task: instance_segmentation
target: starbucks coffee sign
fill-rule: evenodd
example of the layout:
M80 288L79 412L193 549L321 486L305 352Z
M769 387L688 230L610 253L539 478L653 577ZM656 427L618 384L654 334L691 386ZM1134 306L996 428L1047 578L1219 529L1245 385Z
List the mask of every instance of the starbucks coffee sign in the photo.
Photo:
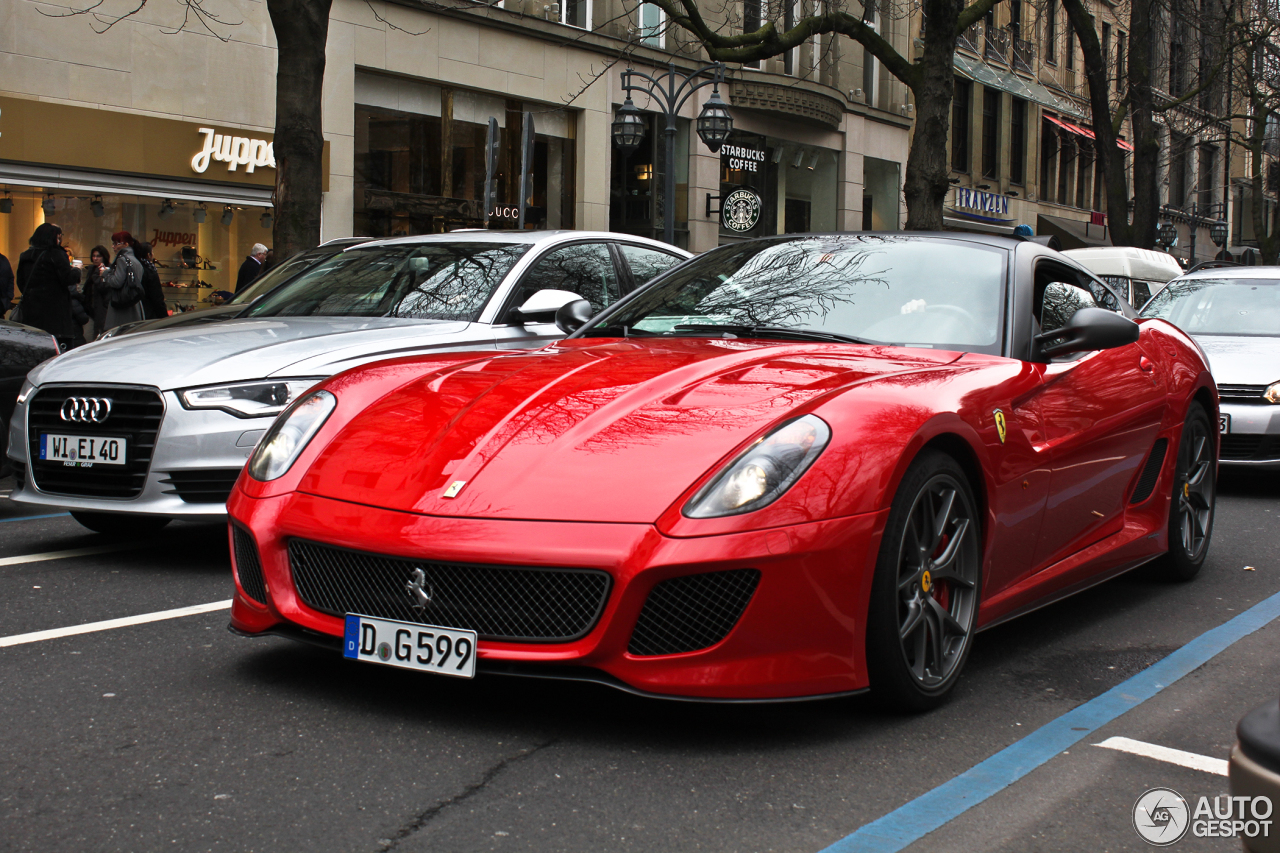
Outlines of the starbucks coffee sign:
M721 212L723 225L727 229L739 234L748 232L755 228L759 221L762 205L761 197L751 189L740 188L727 195L722 202Z

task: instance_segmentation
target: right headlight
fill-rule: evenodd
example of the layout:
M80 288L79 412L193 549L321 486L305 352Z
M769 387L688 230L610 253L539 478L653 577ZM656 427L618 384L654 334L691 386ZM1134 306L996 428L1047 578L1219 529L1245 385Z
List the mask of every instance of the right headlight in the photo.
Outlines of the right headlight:
M684 515L693 518L712 518L746 513L768 506L793 485L824 449L831 437L830 427L816 415L806 415L782 424L744 451L715 478L692 498L684 509Z
M297 458L336 407L336 397L328 391L321 390L305 395L282 414L266 433L252 455L248 467L249 474L255 479L264 482L276 479L286 473Z
M1268 402L1275 404L1280 404L1280 382L1276 382L1269 386L1264 393L1263 396Z

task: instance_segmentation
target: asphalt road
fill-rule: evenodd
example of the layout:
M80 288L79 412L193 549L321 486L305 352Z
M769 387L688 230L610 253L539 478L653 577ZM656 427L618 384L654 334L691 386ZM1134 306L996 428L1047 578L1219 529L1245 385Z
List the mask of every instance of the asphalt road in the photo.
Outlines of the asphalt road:
M330 653L277 639L246 640L227 633L225 610L5 646L4 637L229 600L232 592L224 528L175 522L150 540L115 549L65 516L42 518L0 497L0 851L371 851L821 851L878 818L893 812L1280 591L1280 477L1225 478L1209 562L1196 582L1170 585L1144 569L980 636L953 702L923 717L888 716L867 697L774 706L708 706L643 699L596 686L492 677L466 682L347 662ZM1226 777L1094 746L1115 735L1225 760L1238 718L1280 690L1279 619L907 848L922 851L1111 851L1148 849L1129 823L1134 802L1146 789L1164 784L1191 798L1227 793ZM1239 850L1239 842L1186 837L1172 850Z

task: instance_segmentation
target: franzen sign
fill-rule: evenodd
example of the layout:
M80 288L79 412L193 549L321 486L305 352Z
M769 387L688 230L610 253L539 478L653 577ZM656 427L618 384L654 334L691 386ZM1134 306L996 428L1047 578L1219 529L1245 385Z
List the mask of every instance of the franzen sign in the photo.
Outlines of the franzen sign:
M1008 216L1010 200L1008 196L960 187L956 187L954 204L957 209L965 209L981 213Z
M233 172L240 166L245 166L245 173L252 174L255 168L276 168L272 141L219 134L210 128L199 128L197 132L205 136L203 147L191 160L191 169L200 174L205 173L212 161L227 163L228 171Z

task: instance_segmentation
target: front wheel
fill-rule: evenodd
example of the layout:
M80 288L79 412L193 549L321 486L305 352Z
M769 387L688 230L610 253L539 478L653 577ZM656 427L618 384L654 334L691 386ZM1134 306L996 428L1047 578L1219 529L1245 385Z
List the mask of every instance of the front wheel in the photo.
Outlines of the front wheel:
M878 556L869 605L867 633L867 662L872 691L881 702L901 711L924 711L942 703L955 685L971 647L978 608L980 584L980 521L965 473L951 456L928 449L911 464L894 498Z
M1178 447L1168 527L1169 548L1161 563L1166 576L1176 581L1189 581L1198 574L1206 558L1211 538L1216 501L1217 445L1208 414L1200 403L1194 401L1189 407Z
M102 534L119 538L143 535L155 532L167 525L172 520L168 517L132 515L83 511L71 511L72 518L89 529Z

